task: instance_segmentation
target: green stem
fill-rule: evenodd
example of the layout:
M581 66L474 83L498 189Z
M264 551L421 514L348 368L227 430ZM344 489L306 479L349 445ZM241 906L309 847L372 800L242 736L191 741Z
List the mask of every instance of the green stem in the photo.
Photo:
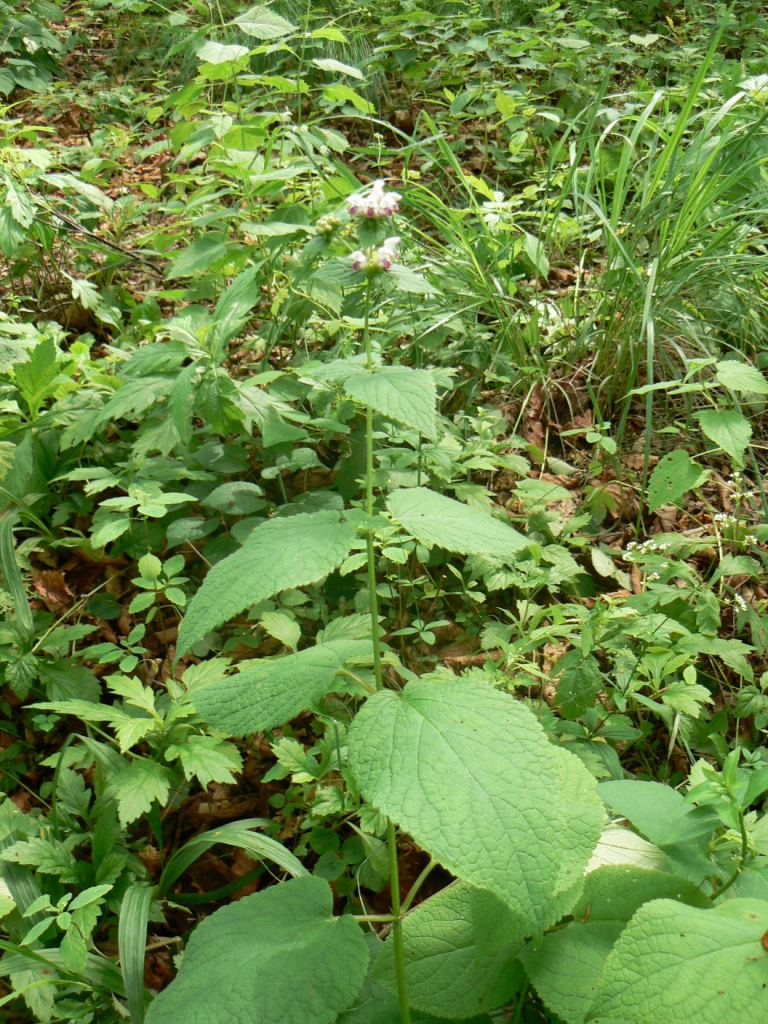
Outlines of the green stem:
M512 1024L520 1024L522 1017L522 1013L526 1002L529 989L529 983L526 981L519 992L514 1015L512 1019Z
M375 684L377 692L383 688L378 598L376 586L377 581L373 525L374 503L374 451L373 410L369 405L366 409L366 461L365 504L368 523L366 535L368 582ZM396 829L392 821L387 822L387 842L389 857L393 944L401 1024L410 1024L410 1015L407 992L399 881ZM374 369L369 325L369 317L371 294L370 278L366 284L363 338L367 371Z
M739 815L739 821L741 837L740 856L739 863L734 873L731 877L714 895L719 899L737 880L739 876L744 869L748 856L749 849L747 832L744 814L740 810Z
M426 879L435 867L437 862L430 860L411 886L405 899L403 900L401 909L403 914L407 912L411 906L415 898Z
M373 408L366 406L366 513L369 520L366 537L369 604L372 632L374 679L377 691L383 688L381 649L381 642L379 634L379 610L376 583L376 567L373 528L371 523L374 513L374 449ZM366 358L366 368L370 371L373 367L373 359L369 325L369 318L371 294L371 282L370 277L366 284L364 314L363 341Z
M410 1024L410 1017L405 970L405 959L402 926L402 911L400 900L396 831L394 823L389 820L387 828L387 840L390 864L390 883L392 912L395 919L392 926L392 937L399 1006L402 1024Z

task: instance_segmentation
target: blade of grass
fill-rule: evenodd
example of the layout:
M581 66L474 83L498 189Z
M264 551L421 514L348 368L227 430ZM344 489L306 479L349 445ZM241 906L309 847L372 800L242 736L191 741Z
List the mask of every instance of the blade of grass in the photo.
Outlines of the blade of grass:
M152 889L141 883L134 883L126 891L121 904L118 927L118 944L120 964L131 1024L144 1024L144 968L147 927L152 897Z

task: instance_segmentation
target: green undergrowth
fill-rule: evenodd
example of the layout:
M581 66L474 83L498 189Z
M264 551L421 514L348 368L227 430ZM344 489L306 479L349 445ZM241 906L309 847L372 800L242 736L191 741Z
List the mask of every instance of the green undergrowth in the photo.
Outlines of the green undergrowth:
M448 2L218 4L96 0L0 9L4 111L0 155L0 1018L12 1024L219 1024L422 1024L449 1019L471 1024L678 1024L768 1017L768 756L766 413L767 22L761 4Z

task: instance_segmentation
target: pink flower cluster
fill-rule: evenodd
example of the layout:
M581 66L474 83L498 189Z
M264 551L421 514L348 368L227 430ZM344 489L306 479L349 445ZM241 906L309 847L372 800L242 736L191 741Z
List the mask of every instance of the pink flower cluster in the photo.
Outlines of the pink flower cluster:
M389 271L396 257L400 240L399 236L393 236L384 240L380 247L370 250L366 253L362 250L357 250L350 255L353 270L365 270L369 272L382 271Z
M401 195L396 192L386 192L384 180L376 180L367 195L355 194L348 198L348 211L351 216L359 216L370 219L378 219L384 217L392 217L398 212Z

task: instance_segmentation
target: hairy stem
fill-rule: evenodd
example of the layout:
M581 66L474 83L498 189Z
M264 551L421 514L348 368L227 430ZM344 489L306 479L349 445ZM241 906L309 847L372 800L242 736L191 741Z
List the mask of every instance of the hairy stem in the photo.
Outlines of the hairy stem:
M369 405L366 409L366 459L365 504L368 523L366 534L369 605L372 633L373 662L376 691L381 690L383 686L378 598L376 587L377 578L373 527L372 522L374 511L374 453L373 410ZM396 826L391 820L387 823L387 841L390 871L390 885L392 916L392 931L399 1005L402 1024L410 1024L410 1015L407 992L400 894ZM367 370L373 370L373 360L369 324L371 285L369 278L366 288L363 338Z
M387 828L387 840L390 864L390 883L392 911L394 918L392 929L392 936L399 1006L402 1024L410 1024L410 1016L405 969L405 959L402 926L402 911L400 901L396 830L394 823L389 820Z

